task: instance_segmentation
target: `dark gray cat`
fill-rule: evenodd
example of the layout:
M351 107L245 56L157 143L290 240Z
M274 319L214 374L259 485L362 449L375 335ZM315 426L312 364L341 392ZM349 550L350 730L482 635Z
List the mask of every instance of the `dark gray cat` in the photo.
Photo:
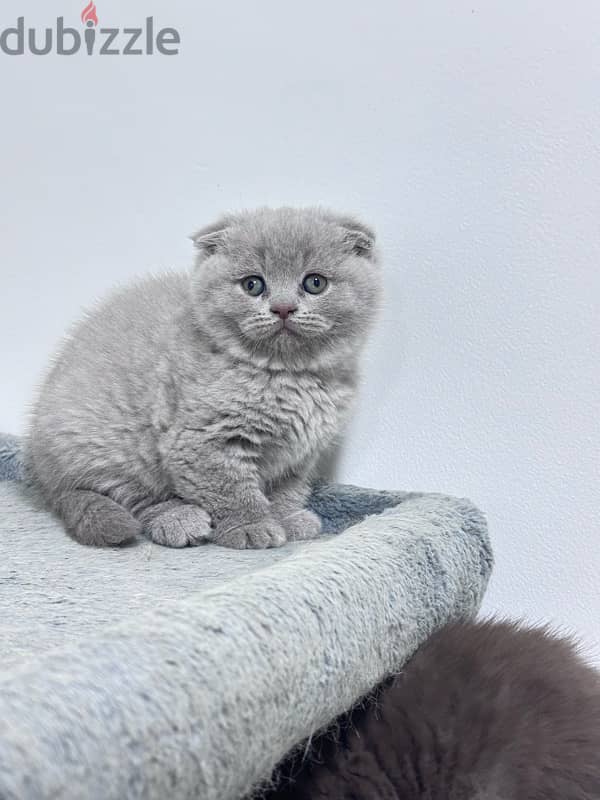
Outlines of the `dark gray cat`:
M280 209L226 216L193 237L200 252L192 274L165 274L116 291L72 330L43 385L33 414L25 453L29 474L73 537L84 544L105 545L125 543L143 530L159 544L178 547L210 540L234 548L278 546L288 539L311 538L320 532L319 518L304 507L315 462L339 432L355 394L359 354L379 300L380 282L372 230L355 219L317 209Z
M484 622L448 625L420 648L404 670L367 702L343 717L334 731L314 739L306 757L303 750L283 766L279 788L266 793L265 800L505 800L600 800L600 675L581 660L570 643L541 630L527 630L515 624Z

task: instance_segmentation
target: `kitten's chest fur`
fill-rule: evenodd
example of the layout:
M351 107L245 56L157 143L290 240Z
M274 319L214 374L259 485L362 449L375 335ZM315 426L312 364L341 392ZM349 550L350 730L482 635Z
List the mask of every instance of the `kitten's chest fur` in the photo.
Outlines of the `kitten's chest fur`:
M267 483L274 481L302 465L310 464L331 442L338 432L350 405L354 392L351 380L341 376L320 376L312 372L269 371L246 365L237 365L235 369L226 370L216 379L205 386L201 403L203 407L203 434L219 446L232 448L255 463L263 480Z
M332 441L339 429L351 398L349 388L337 382L326 382L309 374L295 376L288 373L279 373L266 380L261 402L265 417L271 424L265 427L264 419L254 429L264 437L259 462L261 475L266 481L271 480L300 464L312 461Z

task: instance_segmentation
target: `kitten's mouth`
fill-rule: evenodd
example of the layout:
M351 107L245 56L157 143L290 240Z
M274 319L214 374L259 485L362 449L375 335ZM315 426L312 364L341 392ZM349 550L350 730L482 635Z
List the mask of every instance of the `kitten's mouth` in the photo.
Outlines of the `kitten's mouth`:
M281 320L276 329L275 333L279 335L281 334L286 335L294 334L295 332L293 324L290 320Z

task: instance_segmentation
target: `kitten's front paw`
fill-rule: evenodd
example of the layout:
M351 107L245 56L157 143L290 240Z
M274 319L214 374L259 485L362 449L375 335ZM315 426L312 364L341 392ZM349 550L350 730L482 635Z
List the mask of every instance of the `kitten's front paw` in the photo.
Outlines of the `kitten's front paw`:
M284 528L274 520L267 517L258 522L234 524L228 522L216 527L211 540L216 544L226 547L237 549L262 549L282 546L286 541L286 536Z
M189 546L195 546L207 541L211 534L211 520L206 511L198 506L187 504L183 504L159 514L146 524L145 529L147 535L154 542L163 546L178 548Z
M288 540L292 541L314 539L320 535L322 527L320 518L314 513L307 509L299 509L295 511L291 511L284 516L280 516L280 521L285 529Z

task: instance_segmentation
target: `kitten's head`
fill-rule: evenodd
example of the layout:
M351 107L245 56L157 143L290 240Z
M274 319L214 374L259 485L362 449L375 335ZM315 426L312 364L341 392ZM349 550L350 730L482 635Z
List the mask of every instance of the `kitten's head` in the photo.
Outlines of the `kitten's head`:
M376 257L374 234L367 226L353 218L318 209L267 208L225 217L192 236L199 251L193 277L193 298L196 323L211 335L220 346L240 357L249 357L261 363L296 368L332 364L341 358L352 358L363 343L367 330L377 311L381 279Z

